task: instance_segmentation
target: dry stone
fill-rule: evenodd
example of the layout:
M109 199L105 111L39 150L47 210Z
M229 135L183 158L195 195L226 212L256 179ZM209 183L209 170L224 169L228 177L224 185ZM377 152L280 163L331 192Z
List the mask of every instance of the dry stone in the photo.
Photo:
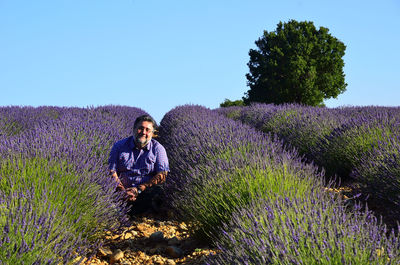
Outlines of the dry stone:
M132 232L126 232L124 236L125 241L126 240L131 238L135 236L134 235ZM137 234L137 233L135 230L134 232Z
M167 259L165 263L167 265L176 265L175 261L172 259Z
M118 249L111 255L110 259L110 263L113 264L117 262L124 257L124 252L122 250Z
M98 250L98 254L100 257L104 257L111 256L113 254L111 250L109 248L105 247L100 247Z
M192 238L190 234L192 227L190 223L187 224L180 221L164 219L167 217L163 215L161 219L152 217L148 218L139 217L132 220L126 227L122 227L119 231L106 232L105 239L102 250L98 249L96 255L89 260L85 261L82 265L107 265L111 264L116 265L125 265L162 264L166 265L187 264L197 265L204 264L204 258L212 253L209 249ZM110 250L118 249L114 253ZM200 253L197 249L204 249Z

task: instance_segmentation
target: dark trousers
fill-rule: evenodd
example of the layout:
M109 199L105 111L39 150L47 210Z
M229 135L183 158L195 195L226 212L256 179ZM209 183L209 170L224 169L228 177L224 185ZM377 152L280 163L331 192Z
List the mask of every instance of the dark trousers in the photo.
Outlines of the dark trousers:
M157 211L160 206L161 206L162 200L163 194L164 196L162 185L156 185L146 189L141 193L138 196L135 201L131 202L130 203L131 207L129 213L129 215L134 216L152 210Z

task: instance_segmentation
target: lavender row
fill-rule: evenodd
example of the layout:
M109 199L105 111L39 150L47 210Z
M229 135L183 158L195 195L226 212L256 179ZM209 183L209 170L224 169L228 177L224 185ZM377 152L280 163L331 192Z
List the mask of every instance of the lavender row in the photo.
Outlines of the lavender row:
M350 213L342 203L335 196L330 197L326 194L316 192L307 197L291 199L283 197L253 201L250 206L242 208L234 213L230 222L224 225L223 236L215 242L221 251L219 255L209 258L207 264L296 264L399 264L400 260L400 237L393 232L395 230L387 231L386 226L382 225L370 211L362 211L359 204Z
M395 220L400 216L399 200L400 196L400 175L397 169L400 168L399 152L400 120L400 107L348 107L332 109L311 107L296 105L277 105L256 104L248 107L221 108L216 111L228 116L254 126L267 133L274 133L284 140L285 144L295 147L303 155L325 170L328 176L339 176L343 181L356 183L353 188L360 189L365 197L369 196L368 201L372 204L377 204L381 202L387 202L388 208L380 213L390 216Z
M210 264L397 264L399 260L399 239L393 232L386 237L386 230L369 211L361 211L357 206L352 212L348 211L338 196L325 192L319 180L322 176L310 165L304 164L293 151L285 151L280 142L241 123L236 123L200 106L182 106L174 109L165 115L161 123L162 140L169 153L171 168L167 190L169 202L179 210L181 215L199 224L200 235L204 236L220 248L221 252L206 262Z
M333 129L331 133L320 140L313 151L314 161L325 168L327 174L331 175L336 174L345 180L349 179L353 170L357 167L361 165L362 158L376 146L381 142L384 142L393 137L400 135L400 108L371 107L348 108L338 109L333 112L338 116L341 116L344 121L338 127ZM369 158L374 159L374 157Z
M370 196L374 207L378 207L380 211L384 213L385 221L392 225L396 225L400 216L400 135L390 137L386 137L385 141L381 141L370 150L363 155L359 164L352 172L351 175L358 183L358 187L365 196Z
M0 257L6 257L2 261L6 264L50 264L69 263L78 255L83 256L93 244L99 244L99 237L103 230L115 228L116 220L125 221L125 205L121 203L115 190L115 185L107 175L107 157L112 144L117 140L131 134L134 120L145 111L136 108L117 106L106 106L94 108L70 108L48 107L33 108L25 107L0 108L0 194L0 230L5 231L0 238Z
M255 104L245 107L222 108L215 110L218 112L236 120L246 123L264 132L275 134L287 144L297 149L301 155L306 155L311 161L313 158L314 150L321 140L330 134L334 129L339 127L346 122L349 117L345 115L338 115L337 111L331 111L325 108L310 107L293 104L276 105L272 104Z
M161 141L166 148L169 155L171 171L167 185L168 200L173 207L178 210L182 217L194 221L198 224L195 234L205 240L210 240L219 234L223 223L229 222L232 214L239 208L250 203L254 198L261 198L283 196L291 198L300 198L318 190L323 191L323 180L314 166L303 163L295 151L284 150L281 141L265 135L251 127L234 121L203 107L186 105L178 107L168 112L161 122Z
M380 141L386 140L386 136L393 136L399 133L398 127L400 120L400 108L378 107L348 107L332 109L303 106L295 104L276 105L270 104L255 104L247 107L219 108L218 112L227 116L251 125L265 132L276 134L287 144L296 148L300 154L305 156L324 167L328 175L336 174L344 179L348 178L352 170L357 164L362 154L369 150ZM347 145L349 142L351 146L339 148L338 145Z

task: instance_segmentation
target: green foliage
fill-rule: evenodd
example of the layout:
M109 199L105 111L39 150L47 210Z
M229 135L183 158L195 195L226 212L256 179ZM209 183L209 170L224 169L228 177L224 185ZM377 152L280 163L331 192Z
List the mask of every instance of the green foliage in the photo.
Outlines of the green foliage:
M400 216L400 138L400 134L398 133L394 136L383 135L383 140L379 141L373 148L362 154L359 165L355 167L351 175L356 180L359 185L360 190L362 194L368 194L368 201L370 206L371 206L383 215L384 221L396 227Z
M264 199L254 201L251 205L236 212L232 216L232 220L229 224L225 224L223 236L218 244L224 246L224 250L216 260L207 264L323 264L327 265L336 264L398 264L399 260L398 251L398 237L392 232L386 236L387 231L385 226L381 225L369 211L360 211L348 212L340 199L321 193L314 193L307 197L292 199L285 197L268 197Z
M293 19L286 23L279 23L275 32L264 31L264 35L255 42L258 48L249 52L250 60L248 64L250 73L246 75L250 89L242 99L247 106L250 102L259 102L280 104L285 103L299 103L314 106L322 106L324 99L335 98L345 91L346 85L343 69L344 63L343 58L346 46L336 38L330 35L327 28L321 27L317 30L312 22L298 22Z
M238 100L232 101L228 99L224 99L226 100L224 102L220 104L220 107L225 107L240 106L244 106L244 104L243 100Z
M12 136L17 135L24 129L22 125L17 121L13 120L10 118L4 117L0 117L0 135Z
M102 220L98 219L98 207L95 207L98 201L108 199L99 197L96 192L100 187L84 176L89 172L77 173L74 166L65 161L49 161L43 158L28 158L16 157L9 159L0 160L0 195L7 197L9 201L8 205L0 205L0 231L7 225L11 236L10 241L20 245L24 241L32 244L33 249L17 259L19 263L23 260L29 264L31 260L35 260L37 254L44 258L54 256L52 249L57 244L64 245L63 249L67 251L76 244L76 238L87 238L93 240L99 239L98 234L93 233L103 225ZM37 234L37 230L33 229L35 220L40 216L51 216L48 223L42 225L48 241L42 240L43 236ZM13 252L13 243L8 246L4 245L0 250L0 256L4 256L8 253ZM25 218L11 224L7 224L7 216L15 216L15 218ZM25 232L20 231L19 224L27 222ZM29 209L24 215L20 215L21 209ZM7 259L10 263L13 259L13 255Z
M317 163L325 168L327 175L332 176L335 174L344 179L348 179L352 170L359 165L364 154L370 152L378 143L398 134L398 129L396 124L389 123L382 127L383 121L375 121L368 124L360 124L358 125L353 123L347 124L333 131L331 135L326 137L320 142L320 146L316 150L315 158Z
M278 110L269 116L262 125L261 129L263 132L276 134L291 146L295 147L298 151L300 155L305 155L311 157L311 153L322 138L330 133L335 128L338 126L338 122L334 119L330 119L324 118L312 112L312 109L302 108L296 108L288 106L287 108L283 108ZM326 117L329 113L325 112L324 114ZM318 112L322 114L322 111Z
M195 220L197 224L197 230L194 231L195 235L206 242L219 235L222 223L228 223L234 211L256 199L269 198L274 198L278 196L283 196L289 198L298 198L306 196L316 187L322 189L322 184L314 178L311 171L306 167L302 169L293 167L289 161L279 163L266 154L260 156L255 159L249 159L249 156L254 155L257 146L248 145L238 149L228 149L219 154L214 154L207 159L215 165L201 165L196 168L194 172L188 172L195 180L193 185L189 187L182 187L183 191L192 194L191 199L180 203L179 207L185 212L190 213L190 220ZM237 159L248 162L246 167L234 167L230 169L223 169L218 165L218 161L231 161ZM215 176L212 178L204 178L201 176L211 176Z

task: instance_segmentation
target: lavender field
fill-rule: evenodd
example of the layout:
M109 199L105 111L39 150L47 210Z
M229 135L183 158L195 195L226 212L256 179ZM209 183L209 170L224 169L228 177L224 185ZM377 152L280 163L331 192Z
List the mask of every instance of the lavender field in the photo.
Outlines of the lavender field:
M112 230L120 223L126 221L125 206L121 203L115 190L115 185L107 174L107 161L110 148L115 141L131 134L134 119L145 112L137 108L112 106L94 108L75 108L41 107L37 108L23 107L0 107L0 231L0 264L64 264L78 262L77 257L83 257L90 248L96 248L105 229Z
M394 230L389 230L376 218L372 212L364 209L360 203L348 208L340 196L325 191L334 184L311 162L311 154L308 159L287 144L287 139L281 134L268 132L263 134L258 128L263 128L263 115L269 116L275 110L266 108L264 113L254 111L250 107L223 109L213 111L200 106L180 106L167 113L161 122L161 130L162 141L170 155L172 173L169 180L170 191L168 200L180 213L182 217L198 223L197 236L218 246L222 253L209 259L206 264L398 264L400 260L399 253L399 237ZM330 133L328 128L318 133L317 126L326 124L335 130L334 122L340 123L339 119L331 123L315 122L310 125L309 133L304 135L305 139L310 139L310 145L320 146L310 133L328 138ZM286 117L295 116L299 106L295 106L276 120L273 128ZM248 125L231 119L239 117L255 118ZM358 114L353 113L353 118L348 114L344 114L342 120L356 121Z
M329 179L334 178L341 181L342 185L348 185L378 211L391 226L396 226L400 216L400 107L347 107L332 109L303 106L292 104L278 106L270 104L255 104L248 107L221 108L216 111L222 114L252 126L266 133L277 135L290 148L294 148L310 162L315 164L325 171Z
M246 107L235 107L212 110L201 106L191 105L179 106L166 113L161 122L158 140L165 146L170 162L171 171L167 181L165 202L177 212L180 218L196 224L193 234L200 240L210 243L222 251L206 259L205 264L400 264L400 238L394 225L389 228L380 221L378 214L364 207L364 201L355 202L350 206L344 197L326 190L336 187L339 178L369 200L383 202L387 209L383 212L393 219L400 213L399 166L400 137L399 130L400 108L362 107L332 109L287 105L280 106L258 104ZM97 108L21 107L0 107L0 231L0 264L80 264L79 259L101 244L103 231L115 229L126 220L126 207L115 192L115 185L107 175L107 159L110 148L115 141L131 134L134 119L146 111L131 107L106 106Z

